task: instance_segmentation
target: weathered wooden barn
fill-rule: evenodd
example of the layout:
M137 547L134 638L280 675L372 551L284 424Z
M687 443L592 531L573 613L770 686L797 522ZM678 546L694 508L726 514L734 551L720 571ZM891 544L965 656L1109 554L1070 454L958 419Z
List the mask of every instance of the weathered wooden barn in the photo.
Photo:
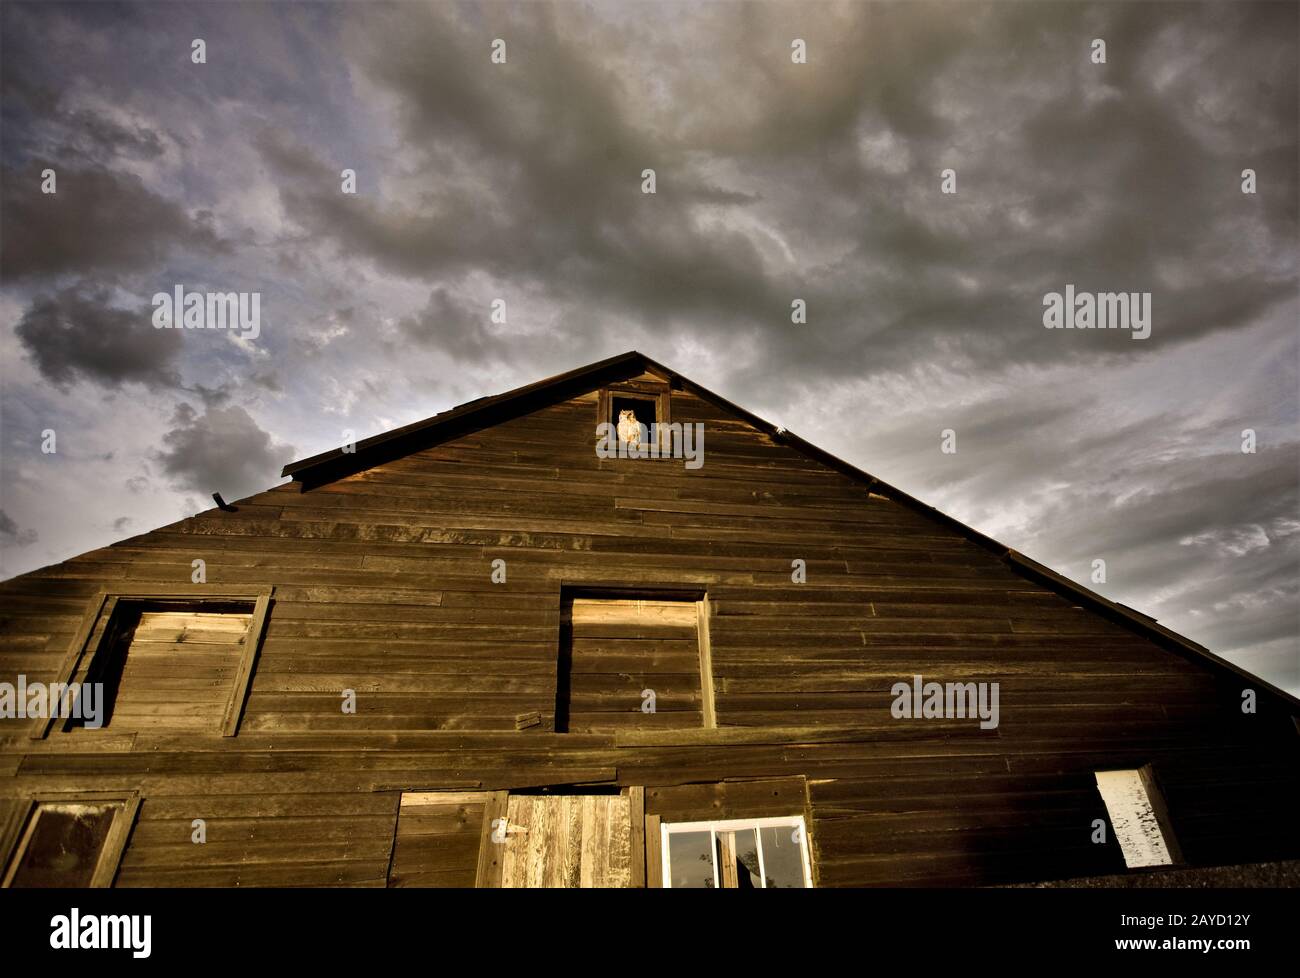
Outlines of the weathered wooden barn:
M0 858L5 886L447 886L600 885L720 887L997 884L1296 858L1300 702L1138 613L1092 593L640 355L629 352L285 467L290 483L0 584L0 679L16 687L0 727ZM675 458L600 458L595 427L628 412L642 423L704 425L703 465ZM18 688L102 682L100 724L14 713ZM976 692L996 694L996 725L975 714ZM921 693L905 716L898 684Z

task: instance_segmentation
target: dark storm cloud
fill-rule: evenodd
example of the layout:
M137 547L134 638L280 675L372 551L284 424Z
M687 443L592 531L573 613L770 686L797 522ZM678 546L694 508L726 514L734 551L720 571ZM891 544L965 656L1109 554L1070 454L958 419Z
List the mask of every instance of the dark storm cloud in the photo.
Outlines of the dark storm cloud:
M293 446L279 443L241 406L207 407L201 415L188 404L181 403L172 420L172 428L163 438L164 448L154 457L176 489L197 491L206 494L219 491L229 501L266 489L273 480L273 474L295 455Z
M268 391L275 393L283 393L284 389L278 374L272 370L255 373L251 378L251 382Z
M210 254L228 249L201 214L190 216L183 207L151 190L138 176L94 168L76 168L48 160L25 165L21 171L5 170L0 195L0 218L6 231L0 241L0 273L5 281L70 274L107 274L152 268L182 248ZM47 167L57 171L57 194L41 193L41 171Z
M473 311L443 288L439 287L430 292L428 303L417 315L405 317L397 324L403 336L425 346L445 346L460 355L468 354L480 359L488 352L489 340L482 327L483 316ZM502 353L499 343L493 353Z
M63 389L81 378L106 386L137 383L153 388L172 388L181 384L174 364L180 347L180 333L152 328L150 307L145 306L132 310L115 307L110 290L79 284L50 295L37 295L17 325L16 332L26 352L45 378Z
M415 314L397 320L397 336L388 343L398 356L409 349L412 342L420 349L444 352L459 360L479 362L510 362L521 356L542 360L553 354L557 344L564 345L574 342L576 334L570 323L562 322L543 331L527 334L512 332L503 324L492 322L490 305L473 303L470 299L455 294L440 285L431 290L426 304ZM581 316L572 317L572 322L581 322Z
M72 274L110 275L152 268L184 249L206 256L229 253L229 246L212 230L210 214L194 213L124 165L130 161L155 161L164 154L168 140L155 124L127 113L121 120L110 116L104 103L84 101L105 96L103 79L85 87L71 84L83 62L91 63L84 50L75 50L70 39L84 33L97 39L96 53L121 47L137 11L116 5L49 6L44 13L36 6L8 4L1 16L6 35L0 77L0 119L7 130L0 180L0 280L9 284ZM43 193L45 170L55 173L56 193Z
M70 114L68 122L84 139L72 149L93 158L102 154L108 157L133 157L145 159L152 159L162 155L164 151L163 141L158 132L145 126L129 126L121 125L85 110L78 110Z
M16 522L4 511L0 509L0 542L7 546L26 547L36 542L39 538L37 531L33 529L20 530Z
M1249 539L1255 548L1279 547L1293 563L1300 555L1293 547L1300 539L1278 538L1276 530L1300 523L1300 489L1295 482L1300 450L1292 444L1261 455L1221 454L1178 460L1164 460L1154 474L1148 466L1134 463L1094 474L1094 486L1109 479L1124 487L1132 486L1140 473L1149 486L1142 492L1123 498L1108 498L1084 520L1070 515L1086 497L1085 472L1073 472L1079 489L1076 497L1048 507L1041 518L1057 527L1056 545L1079 553L1154 550L1176 561L1240 556L1242 542ZM1207 528L1204 517L1204 501L1208 496L1231 517ZM1190 552L1169 544L1185 544L1196 541Z
M307 149L267 138L260 145L292 220L395 274L424 280L479 269L508 280L544 283L553 300L584 302L590 339L603 310L717 342L756 341L759 355L740 385L780 382L900 366L935 347L975 363L1132 356L1253 321L1296 292L1294 9L1283 5L1217 7L908 4L832 7L816 18L765 5L701 13L702 27L673 37L674 61L655 66L636 49L657 50L653 31L561 29L564 8L539 5L496 10L486 25L452 7L366 10L366 28L348 35L361 71L397 100L403 152L430 177L417 197L339 193L336 174ZM1127 331L1059 332L1042 329L1042 296L1069 283L1081 290L1152 292L1156 323L1150 340L1134 340ZM790 65L787 46L794 35L810 40L810 64ZM809 301L809 329L790 330L791 298ZM508 40L508 64L490 65L486 43L494 34ZM1249 164L1261 173L1258 196L1242 195L1239 172ZM1092 37L1109 40L1107 65L1087 60ZM957 170L958 194L939 194L939 170ZM658 194L639 193L643 167L657 169ZM457 354L473 362L490 349L468 343Z
M0 85L6 97L0 107L0 119L8 126L17 128L24 138L19 149L28 155L44 150L54 150L57 159L82 158L104 163L120 157L154 159L164 152L164 143L161 134L150 127L138 124L125 125L86 109L67 109L62 105L60 92L41 83L36 76L39 69L23 56L31 53L21 45L6 46L7 59L0 69ZM43 136L53 137L57 145L42 145Z
M337 173L306 149L265 133L259 143L291 219L336 241L345 254L368 257L390 272L423 279L479 268L520 282L544 281L557 296L635 307L648 320L683 308L757 317L786 297L771 295L760 274L759 255L747 237L721 226L703 234L687 209L698 206L745 207L757 198L681 166L687 150L646 133L616 96L621 81L576 40L562 38L549 7L521 13L514 58L531 59L532 70L488 66L482 39L451 12L401 7L357 41L363 66L400 97L405 147L437 178L426 182L417 199L378 200L371 192L349 197L339 194ZM655 198L640 194L642 169L656 168L660 186Z
M204 407L222 407L230 401L234 392L232 386L226 385L211 387L198 383L184 389L198 396Z

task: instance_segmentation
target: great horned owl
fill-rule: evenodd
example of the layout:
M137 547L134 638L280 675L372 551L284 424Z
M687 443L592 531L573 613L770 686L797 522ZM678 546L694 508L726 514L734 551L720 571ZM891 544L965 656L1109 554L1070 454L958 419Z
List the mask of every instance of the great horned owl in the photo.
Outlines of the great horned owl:
M639 445L642 439L642 428L633 411L625 409L620 411L617 427L617 431L620 441L628 444Z

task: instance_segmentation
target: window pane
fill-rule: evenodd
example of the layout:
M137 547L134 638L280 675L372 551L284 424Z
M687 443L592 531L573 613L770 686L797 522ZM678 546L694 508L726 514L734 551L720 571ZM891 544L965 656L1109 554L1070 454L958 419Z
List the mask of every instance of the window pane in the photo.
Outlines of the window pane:
M737 830L733 833L736 868L737 888L762 888L762 883L759 871L758 846L756 832L752 829Z
M120 806L111 804L48 804L41 805L35 815L36 822L28 840L22 859L11 883L13 887L86 887L90 885L106 838L116 812Z
M710 831L672 833L668 835L671 881L672 888L713 888L715 884L712 851L712 839Z
M798 840L801 829L793 825L772 827L765 827L760 830L763 848L764 872L767 879L767 887L803 888L805 884L802 846Z

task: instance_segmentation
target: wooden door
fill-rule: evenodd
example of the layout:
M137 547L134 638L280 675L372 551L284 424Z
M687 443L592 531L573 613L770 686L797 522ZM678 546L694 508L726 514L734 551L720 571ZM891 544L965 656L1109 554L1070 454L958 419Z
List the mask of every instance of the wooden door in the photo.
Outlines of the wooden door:
M632 883L632 866L629 798L625 795L580 796L531 796L511 795L507 807L507 827L501 886L517 888L566 887L629 887Z

